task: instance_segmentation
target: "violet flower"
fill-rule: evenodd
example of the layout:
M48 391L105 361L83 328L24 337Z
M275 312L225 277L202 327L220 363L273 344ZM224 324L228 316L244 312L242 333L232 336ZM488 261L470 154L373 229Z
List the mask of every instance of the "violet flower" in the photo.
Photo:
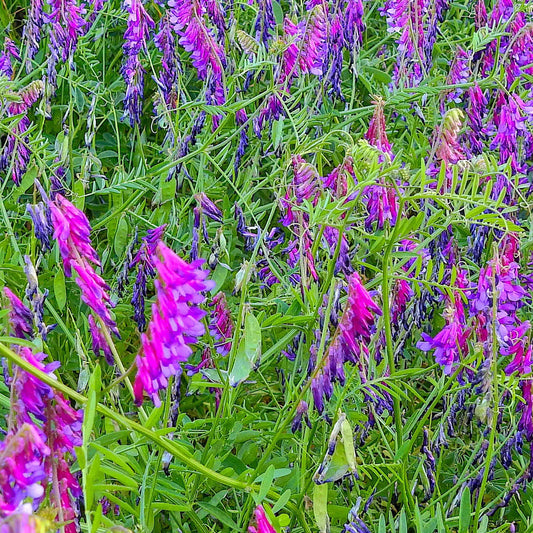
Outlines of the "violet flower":
M327 33L327 28L328 24L326 11L323 5L318 5L312 11L307 22L306 29L302 39L299 57L299 65L302 73L309 73L321 76L323 67L323 59L326 51Z
M194 196L199 208L201 213L206 215L214 221L219 223L223 223L223 214L221 210L209 199L205 193L202 192L195 195Z
M31 312L28 308L8 287L4 287L3 292L5 297L8 301L9 316L9 322L14 336L23 339L33 339L33 316Z
M102 322L101 326L105 326L119 338L119 333L115 322L110 313L112 305L108 292L109 288L105 281L94 271L94 266L100 266L100 261L96 252L92 246L90 238L91 229L87 218L84 213L77 208L60 194L57 194L54 200L49 202L54 230L54 237L57 241L62 258L65 275L71 278L73 269L77 272L76 282L81 290L82 301L87 304ZM99 343L100 339L94 339L95 344Z
M51 212L49 206L43 202L39 202L34 205L28 204L26 209L32 220L34 228L35 237L40 241L43 251L49 251L52 247L52 240L53 230L51 216Z
M284 198L279 201L284 215L280 222L284 225L288 226L296 222L296 215L294 211L295 206L300 205L305 200L309 200L315 204L321 192L321 185L316 168L310 164L300 155L294 155L292 159L293 172L294 176L292 181L288 188Z
M128 118L131 126L140 122L142 107L142 100L144 85L144 70L141 64L139 55L142 49L146 48L146 44L150 31L154 28L155 24L144 8L141 0L124 0L124 8L128 14L127 27L124 36L123 52L125 60L122 66L121 71L126 87L126 92L124 100L124 112L123 119Z
M44 86L43 81L39 80L31 83L17 94L19 100L11 103L8 107L8 113L12 118L18 115L22 116L13 124L13 134L8 135L7 139L7 143L0 158L0 168L5 169L10 167L11 171L11 176L16 185L19 185L27 169L32 153L30 145L30 139L27 133L31 126L31 122L28 113L30 109L37 101L43 92Z
M45 20L50 26L50 44L53 51L52 55L57 61L61 60L65 62L72 59L73 54L76 49L79 37L83 35L85 31L86 23L82 16L85 12L83 4L79 5L76 0L48 0L51 7L51 13L45 15Z
M39 45L42 38L41 30L44 22L43 4L43 0L30 0L30 4L28 10L27 19L23 29L23 41L26 45L26 52L27 56L26 65L26 71L29 72L33 69L32 62L39 50Z
M342 22L345 18L338 12L332 19L329 30L329 37L326 44L327 47L326 58L324 66L326 83L330 85L330 89L328 90L328 94L338 97L341 101L345 102L341 87L341 79L343 64L343 58L344 36Z
M309 428L312 428L311 422L310 422L308 414L308 404L302 399L297 406L296 413L291 425L291 429L292 433L296 433L301 429L302 425L302 420L305 420L306 424Z
M237 176L242 158L244 155L249 144L248 131L248 117L244 108L237 110L235 117L236 123L240 127L239 143L236 151L235 156L234 166L235 176Z
M436 362L442 366L446 375L450 375L453 371L455 366L468 351L468 346L467 342L470 334L470 328L466 327L464 308L459 291L455 291L451 297L447 296L447 304L443 314L446 321L445 327L433 337L423 332L421 334L422 340L417 343L417 348L423 351L427 352L434 349ZM459 288L464 288L464 283L461 275L457 275L457 283Z
M502 91L497 100L497 104L493 119L496 131L496 135L490 145L491 150L499 149L500 155L500 164L506 163L510 159L512 171L519 172L523 171L523 167L521 155L519 151L519 138L527 135L527 129L525 124L526 118L525 114L531 116L533 115L533 106L527 106L518 95L511 94L507 98Z
M186 361L193 352L189 345L195 343L200 336L204 334L204 326L200 321L206 313L198 307L205 299L202 293L213 288L214 282L206 280L208 272L199 268L203 261L199 260L188 264L160 241L157 246L154 262L157 278L155 282L156 300L152 308L152 318L149 324L147 333L141 336L141 350L135 359L138 370L134 385L135 398L138 404L142 404L144 391L148 394L156 406L160 406L159 390L164 389L168 386L168 378L181 374L180 363Z
M10 433L3 442L0 442L0 514L7 515L19 511L25 511L27 515L32 513L32 505L23 504L25 499L36 500L40 500L44 494L43 484L47 478L47 474L44 469L44 458L49 455L50 451L38 430L31 424L24 424L14 433Z
M468 128L465 136L470 148L471 153L478 155L482 153L484 145L483 141L486 136L483 127L483 118L486 112L486 108L488 101L477 83L468 89L467 94L468 107L466 111Z
M177 44L170 20L170 16L167 12L160 20L158 33L155 35L154 40L155 45L162 54L162 60L160 75L155 79L162 92L165 103L168 109L175 109L177 104L177 90L176 88L178 73L181 69L179 58L176 48Z
M362 353L366 355L367 349L366 344L369 342L375 314L381 315L381 309L375 303L368 292L362 284L360 276L357 272L353 272L348 281L348 299L336 332L328 348L323 368L316 374L311 385L315 406L318 411L322 412L324 408L323 398L329 399L333 391L333 382L337 381L343 385L345 379L344 364L348 362L356 365L359 361Z
M168 4L170 9L170 21L179 37L179 42L186 51L191 53L192 62L198 73L200 79L206 79L209 69L216 79L221 83L223 70L226 64L226 59L224 49L215 39L213 30L207 26L204 17L204 7L196 0L169 0Z
M469 54L459 46L458 46L446 80L446 85L465 84L471 75L469 64L470 58ZM446 100L449 102L461 103L464 93L464 89L458 87L447 92L446 95Z
M153 262L153 258L156 251L157 244L162 237L166 228L166 224L161 226L148 230L142 240L141 245L137 253L128 266L129 269L136 268L137 273L133 288L131 303L134 309L134 318L140 331L144 331L146 327L145 306L145 300L147 293L147 281L155 276L155 268Z
M272 32L276 25L272 5L272 0L257 0L257 15L254 27L256 34L256 41L263 43L268 52L269 47L269 42L272 37Z
M209 331L213 338L216 350L220 355L225 356L230 352L232 344L231 340L233 336L234 324L231 316L231 312L228 305L224 292L218 292L209 305L213 307L211 314L211 320L209 326Z
M393 81L396 86L402 82L408 87L417 86L423 76L423 70L426 65L426 38L424 30L424 17L426 8L424 0L386 0L384 7L381 11L382 15L386 16L389 33L399 33L398 46L398 60L394 70Z

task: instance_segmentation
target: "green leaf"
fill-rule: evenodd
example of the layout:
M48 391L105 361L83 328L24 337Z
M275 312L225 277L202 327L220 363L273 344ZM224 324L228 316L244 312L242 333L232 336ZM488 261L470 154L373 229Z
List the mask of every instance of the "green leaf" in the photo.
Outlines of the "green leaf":
M250 373L259 360L261 353L261 328L257 319L252 313L247 313L245 320L244 334L240 341L233 367L230 373L229 380L231 386L235 386L247 379Z
M272 463L267 469L262 476L262 479L259 492L256 498L256 502L257 504L261 503L266 496L270 489L272 485L274 478L275 468Z
M327 508L328 490L328 484L319 484L321 485L314 484L313 497L313 510L316 523L319 529L320 533L329 533L330 528L329 519Z
M114 249L117 256L121 257L125 249L127 243L128 235L128 225L127 221L125 217L121 217L117 227L114 239Z
M276 513L282 509L283 509L290 499L291 495L292 494L290 489L288 489L283 492L278 500L273 507L272 510L273 513Z
M466 533L469 527L471 519L471 495L469 487L465 487L461 496L461 500L459 512L459 533Z
M238 526L228 514L219 508L212 505L208 503L202 502L198 502L198 505L208 513L218 520L223 524L229 527L234 531L239 530Z
M101 385L101 370L100 366L96 365L89 381L89 387L87 395L88 401L85 407L82 429L83 442L87 442L90 438L94 423L96 412L96 406L98 402Z
M65 307L66 301L66 293L65 278L64 273L62 268L60 268L57 273L54 279L54 296L59 310L61 310Z

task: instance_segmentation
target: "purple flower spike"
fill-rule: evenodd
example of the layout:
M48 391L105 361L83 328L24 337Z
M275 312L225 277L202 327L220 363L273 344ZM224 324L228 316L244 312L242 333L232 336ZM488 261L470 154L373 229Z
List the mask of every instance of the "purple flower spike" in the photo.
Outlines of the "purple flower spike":
M204 10L197 0L169 0L168 4L170 9L170 20L176 32L180 37L179 42L187 52L191 53L193 66L196 68L200 79L206 79L209 69L216 79L221 83L223 69L227 63L223 47L216 41L212 28L207 27L204 16Z
M47 22L51 25L50 30L50 43L56 57L64 62L71 58L76 49L78 38L85 33L86 22L82 16L85 13L83 4L79 6L75 0L48 0L51 7L51 13L45 16Z
M13 117L17 115L22 115L15 123L13 127L14 135L8 135L7 144L0 158L0 168L4 169L12 165L12 178L16 185L19 185L27 169L31 156L30 139L27 133L31 126L31 122L28 116L28 112L31 107L38 99L42 94L44 86L42 81L38 80L30 84L18 93L19 100L10 104L8 108L8 114Z
M23 40L27 45L27 54L26 69L29 73L32 69L32 59L34 59L39 50L39 46L42 36L41 29L44 22L43 4L43 0L31 0L28 10L27 20L23 29Z
M324 408L324 398L328 399L332 396L334 382L338 382L342 385L345 381L344 364L348 362L358 364L362 357L367 357L368 350L366 346L370 339L375 318L375 314L381 315L381 309L375 303L366 289L362 284L358 272L353 272L348 281L348 299L336 332L328 348L325 364L319 373L315 376L311 385L315 407L321 413ZM361 380L366 381L365 376L361 373Z
M369 124L369 128L365 136L369 143L379 149L379 150L393 158L392 147L388 139L386 131L386 125L384 111L385 101L380 97L376 97L372 103L374 104L374 112Z
M92 246L90 238L91 229L87 218L83 212L78 209L61 195L57 194L54 200L49 203L52 215L52 220L54 228L54 237L57 241L63 261L64 270L67 277L72 276L72 268L77 272L76 282L81 290L82 299L102 321L104 325L118 337L119 333L115 322L110 313L111 303L108 292L109 288L106 283L95 271L93 266L100 266L100 261L96 252ZM100 339L93 339L96 344Z
M229 307L224 293L220 292L215 296L210 304L214 308L211 314L211 321L209 326L209 330L215 342L215 346L216 350L220 355L225 356L230 352L232 343L231 342L234 326Z
M235 175L237 175L242 157L243 157L249 144L248 131L248 117L246 113L245 109L239 109L236 113L236 121L237 125L242 126L240 133L239 142L237 150L235 156L235 160L234 165Z
M34 225L34 232L36 237L40 242L43 250L48 252L52 247L52 240L53 230L51 216L51 212L47 204L40 202L34 205L27 204L27 212L29 213Z
M38 430L32 424L23 424L16 433L10 433L0 445L0 514L10 514L17 511L26 511L29 515L32 511L32 505L26 505L22 502L27 498L33 500L39 500L44 494L43 484L48 477L43 467L44 459L51 453Z
M221 210L208 198L206 194L202 192L197 194L194 196L200 209L200 211L216 222L221 223L223 222L223 214Z
M208 272L199 268L203 261L199 260L188 264L160 241L153 262L158 275L155 282L156 300L152 308L152 318L149 324L147 333L141 336L141 350L135 359L138 370L134 385L135 396L137 404L142 404L144 391L148 394L156 406L160 405L159 391L168 387L168 377L179 375L181 371L180 363L187 361L193 351L189 345L196 342L199 337L204 334L204 327L200 320L207 314L198 306L206 300L202 293L214 288L214 282L206 280Z
M272 36L272 32L276 25L272 5L272 0L257 0L258 11L254 27L256 32L256 40L263 43L268 52L269 42Z
M468 53L460 47L458 46L455 57L450 68L450 71L446 80L446 85L462 84L466 83L471 75L471 73L469 65L470 57ZM461 103L462 97L464 93L464 89L460 88L455 88L447 93L446 98L448 102Z
M170 23L170 17L167 13L161 20L159 24L159 31L154 38L154 42L156 46L162 53L162 69L156 81L161 89L166 104L169 109L174 109L177 104L177 91L176 86L178 73L181 68L176 48L176 39Z
M326 11L323 5L315 7L309 18L300 51L299 62L300 68L303 73L311 73L317 75L323 74L323 59L326 51L327 31L328 24Z
M31 339L33 338L33 316L31 312L28 308L8 287L4 287L3 292L9 303L9 322L13 331L14 336L22 339L26 338Z
M452 373L455 366L468 351L468 340L470 333L470 328L466 328L464 308L460 294L456 290L452 297L447 297L447 306L444 312L444 317L446 321L446 326L433 338L425 333L421 334L422 340L417 343L417 347L421 350L427 352L434 349L436 362L444 367L444 373L448 375ZM457 283L460 288L465 288L464 273L458 272Z
M141 0L124 0L124 8L128 14L127 28L124 37L123 49L125 60L122 66L121 71L123 77L126 85L126 94L124 100L124 118L128 118L131 126L140 122L142 107L142 99L144 87L144 70L141 64L139 56L142 49L146 47L147 40L149 36L150 30L154 28L155 24L144 8Z

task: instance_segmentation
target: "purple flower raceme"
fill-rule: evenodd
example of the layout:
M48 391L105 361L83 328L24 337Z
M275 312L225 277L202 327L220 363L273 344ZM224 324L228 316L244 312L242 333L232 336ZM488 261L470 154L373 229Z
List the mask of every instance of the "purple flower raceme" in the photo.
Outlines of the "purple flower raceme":
M45 447L46 453L34 451L32 458L28 457L26 463L34 462L32 470L36 472L44 471L45 475L37 496L43 495L47 483L53 487L50 493L50 502L57 510L57 521L69 523L65 526L65 533L76 533L77 529L76 520L78 513L74 502L82 493L77 480L70 471L71 458L75 458L75 447L81 445L81 431L83 412L72 408L60 393L54 392L52 388L21 368L15 368L11 386L11 395L13 407L9 420L8 440L11 435L17 435L25 428L31 428L34 435L38 435ZM59 362L53 362L45 365L41 362L46 356L42 353L33 353L27 346L19 349L20 355L31 365L55 378L53 371L59 367ZM22 477L25 470L23 465L19 465ZM19 486L24 487L24 481L18 480ZM0 465L0 481L2 476Z
M31 312L28 308L8 287L4 287L3 291L4 295L8 302L9 315L9 322L14 336L22 339L26 338L31 339L33 338L33 316Z
M497 103L493 117L493 126L488 128L489 133L495 130L496 134L490 145L491 150L499 149L500 155L500 163L503 164L510 160L511 167L514 172L520 172L524 171L523 157L520 151L519 138L530 138L530 134L528 131L525 122L529 117L530 121L533 117L533 105L528 105L518 96L512 93L507 96L502 91L497 98Z
M12 117L21 116L17 119L14 119L13 134L8 136L6 145L0 159L0 168L10 170L12 178L16 185L20 184L29 164L32 152L30 146L30 139L27 133L31 126L31 122L28 113L30 109L37 101L43 92L44 84L40 79L31 83L26 87L17 93L18 100L11 103L8 107L8 115Z
M112 306L108 292L109 288L105 281L94 271L94 266L100 266L100 261L96 252L92 246L90 238L91 229L86 215L60 194L57 194L54 200L49 202L54 230L54 237L57 241L62 258L65 275L71 278L73 269L77 273L76 282L81 290L82 301L88 305L101 322L100 328L105 327L119 338L119 333L115 322L111 315L110 310ZM100 336L93 339L95 345L99 345L101 341Z
M212 72L215 79L221 83L223 70L226 64L226 59L224 49L215 39L213 30L206 25L205 15L205 8L196 0L169 0L168 4L170 9L170 21L180 38L179 42L187 52L191 53L193 66L197 69L198 77L203 80L207 78L208 70Z
M70 68L72 68L73 55L76 49L78 40L85 32L87 24L83 17L85 12L84 8L84 4L78 4L76 0L47 0L51 8L51 13L44 15L44 20L49 26L50 48L50 55L48 60L47 75L48 86L47 95L47 99L54 95L57 85L57 76L56 67L59 62L70 62Z
M525 13L519 12L513 19L511 23L510 33L514 36L509 46L505 51L505 56L509 58L505 65L508 87L510 88L516 79L522 78L526 75L533 76L533 25L531 22L527 23L527 17Z
M314 204L317 202L321 192L321 183L316 168L299 155L292 156L293 180L288 187L285 196L280 201L281 208L284 215L280 222L285 226L289 226L297 221L296 207L304 202L304 200L309 200Z
M347 361L357 365L362 354L366 355L367 351L366 345L370 339L375 314L381 315L381 309L377 306L364 286L358 273L353 271L348 281L348 299L336 332L328 348L323 365L313 379L311 386L316 409L321 413L324 409L324 403L323 398L329 399L333 391L333 382L338 381L341 385L345 382L344 365Z
M52 239L53 231L50 208L45 202L39 202L33 205L28 204L26 209L32 220L34 228L35 237L40 241L43 251L49 251L52 247Z
M237 176L242 158L244 155L249 144L248 131L248 117L244 108L243 108L236 111L235 119L237 125L241 127L239 139L239 143L235 155L234 167L235 175Z
M469 64L470 60L470 56L464 49L459 46L456 51L455 57L451 65L449 73L446 80L446 85L465 84L471 75L471 72ZM449 102L461 103L462 99L463 99L464 89L458 87L458 88L453 89L446 92L446 100ZM442 113L445 109L441 109Z
M483 139L486 137L483 126L483 118L485 115L488 101L484 93L477 83L468 88L467 95L468 106L466 111L468 128L465 134L465 139L469 147L470 152L477 155L482 153L483 149Z
M196 342L199 337L204 334L204 327L201 320L206 313L198 307L205 299L202 293L213 288L214 282L206 280L208 272L199 268L203 261L199 260L188 264L160 241L156 249L156 254L153 261L157 276L155 283L156 293L156 300L152 307L152 316L147 332L141 336L141 350L136 359L138 371L134 385L135 398L138 404L142 404L144 391L148 394L156 406L160 405L159 390L164 389L168 386L168 377L181 375L180 363L187 361L193 351L189 345Z
M396 190L393 186L388 184L382 178L378 184L365 187L364 196L367 205L368 215L365 224L367 231L371 229L373 223L377 221L377 228L382 229L387 219L392 226L396 223L398 212L398 200ZM378 97L373 102L375 106L373 116L370 122L368 130L365 136L369 143L377 148L382 154L379 159L382 160L387 159L392 160L394 156L392 149L387 137L384 113L384 102L382 98Z
M446 375L450 375L453 372L456 365L468 352L468 346L467 342L470 335L470 329L466 325L465 312L460 292L456 289L452 296L446 295L446 307L444 311L444 317L446 321L445 327L433 337L425 333L421 333L422 340L417 343L417 347L421 350L427 352L434 349L436 362L442 366ZM457 289L466 289L466 281L463 273L458 269L456 284Z
M421 81L426 63L426 39L424 29L424 22L426 11L425 0L386 0L384 7L381 11L382 15L387 16L388 32L399 34L398 45L398 60L394 70L393 82L396 86L402 83L406 86L411 87L416 86Z
M136 278L133 287L133 293L131 303L134 309L134 319L138 325L139 331L144 331L146 327L145 308L145 300L147 292L147 280L152 278L156 275L153 259L156 252L157 245L163 235L167 224L148 230L146 234L142 239L141 245L137 253L130 263L129 268L131 269L135 267L137 271Z
M43 0L30 0L28 11L27 19L23 29L23 40L26 45L26 52L27 56L26 63L26 69L28 73L33 69L32 62L39 50L39 45L42 38L41 30L45 19L43 9Z
M36 427L31 424L22 424L16 432L9 433L5 440L0 443L0 515L5 516L18 511L22 511L31 515L33 504L24 504L25 499L40 500L44 494L43 484L47 478L47 474L44 468L44 458L49 455L50 451Z
M123 52L125 59L122 66L121 71L126 87L126 93L124 99L124 114L123 119L128 118L131 126L140 122L142 107L142 99L144 87L144 69L141 64L140 57L141 50L145 48L150 32L156 25L146 11L141 0L124 0L124 8L128 14L127 27L124 36Z
M257 0L257 15L254 27L256 34L256 41L263 43L268 52L269 42L272 37L272 32L276 26L276 22L273 13L272 0Z
M6 37L4 44L4 50L0 54L0 74L9 78L13 77L13 71L12 58L18 61L21 61L20 53L17 47L14 42L10 39Z
M215 349L221 356L227 356L231 349L234 326L229 307L224 292L219 292L214 297L210 304L213 308L211 315L211 320L209 326L209 330L214 340Z
M161 90L167 109L175 109L178 101L177 87L176 86L179 72L181 68L179 57L177 53L177 44L175 35L172 29L169 13L166 13L160 20L158 33L154 36L154 43L162 55L161 71L156 81Z
M319 75L323 74L323 60L326 52L327 32L328 23L326 7L321 4L314 8L309 17L302 39L299 56L299 65L302 73L309 73Z

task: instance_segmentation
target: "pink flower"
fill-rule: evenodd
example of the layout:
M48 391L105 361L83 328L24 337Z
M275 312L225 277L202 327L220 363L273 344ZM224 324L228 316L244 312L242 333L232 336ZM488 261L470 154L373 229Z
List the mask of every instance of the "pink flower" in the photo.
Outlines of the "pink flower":
M328 23L326 10L323 5L317 5L314 9L309 18L300 51L299 60L300 69L304 73L311 73L317 75L321 75L323 71L323 62L326 51L327 29Z
M15 337L22 338L33 338L33 315L29 309L8 287L4 287L3 291L5 296L8 301L9 317L9 322Z
M199 268L203 261L198 260L188 264L160 241L157 248L154 264L158 276L155 282L156 300L152 308L152 317L146 334L141 336L141 350L136 359L138 371L134 385L135 397L138 404L142 403L144 390L149 395L156 406L160 405L158 391L167 387L169 377L179 375L181 371L180 363L187 361L193 351L189 345L196 342L199 337L204 334L204 327L201 321L206 312L198 307L206 299L201 293L209 290L214 286L214 282L206 280L208 272Z
M254 514L256 522L256 527L252 526L248 528L249 533L276 533L276 531L269 521L267 517L264 509L262 505L260 505L255 508Z
M54 231L54 237L57 241L63 261L64 270L67 277L72 276L72 268L78 274L76 281L81 290L83 300L113 333L118 336L118 330L115 322L111 315L110 310L112 306L108 292L109 288L105 281L95 271L92 265L99 266L100 262L98 256L91 243L90 236L91 229L87 218L84 213L77 208L60 194L56 194L55 200L50 202L50 206Z
M232 343L231 342L234 326L229 307L224 292L219 292L213 299L210 305L214 307L212 314L212 318L209 326L209 330L215 342L216 349L219 354L225 356L230 352Z
M389 155L392 159L393 157L391 144L389 142L386 131L386 126L384 112L384 100L380 97L376 97L372 103L374 104L374 112L370 122L368 130L365 136L369 143L377 148L382 152Z
M0 445L0 514L10 514L21 509L23 502L26 498L39 499L44 495L43 481L48 477L43 467L44 459L51 453L38 430L32 424L23 424L16 433L10 433ZM31 513L32 505L27 510Z
M357 272L353 272L348 281L348 299L345 310L340 322L339 327L345 340L350 348L355 352L359 351L356 339L359 338L369 341L371 334L371 328L374 322L374 314L381 315L381 310L377 304L373 301L369 293L361 282L361 278Z

